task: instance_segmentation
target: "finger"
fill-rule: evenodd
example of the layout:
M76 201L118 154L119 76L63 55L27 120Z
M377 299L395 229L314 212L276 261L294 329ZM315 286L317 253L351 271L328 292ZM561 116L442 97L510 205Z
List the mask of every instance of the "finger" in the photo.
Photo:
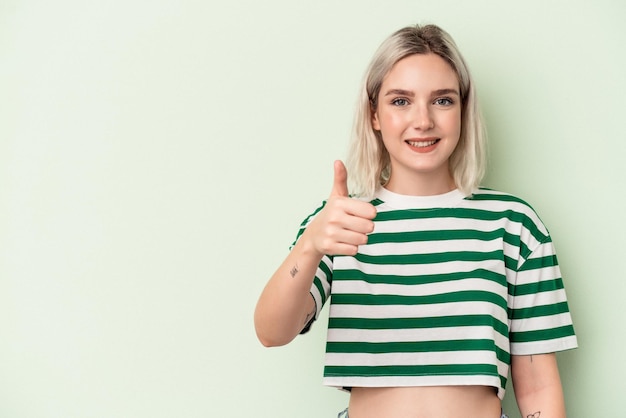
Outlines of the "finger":
M368 240L368 236L366 233L362 233L352 230L345 230L338 234L337 235L337 243L350 245L353 246L359 246L367 244Z
M353 231L362 234L369 234L373 232L374 228L374 222L369 219L364 218L356 216L352 216L346 220L343 226L345 230Z
M330 196L348 197L347 176L347 171L344 164L341 160L334 161L334 174L333 185Z
M345 209L346 213L360 218L369 219L373 219L377 216L377 211L375 207L371 203L354 199L343 202Z
M321 246L325 254L334 255L353 255L357 253L359 246L367 244L367 235L345 230L337 233L334 238L321 243Z
M339 256L355 256L358 252L358 246L354 245L337 243L333 249L327 252L328 255Z

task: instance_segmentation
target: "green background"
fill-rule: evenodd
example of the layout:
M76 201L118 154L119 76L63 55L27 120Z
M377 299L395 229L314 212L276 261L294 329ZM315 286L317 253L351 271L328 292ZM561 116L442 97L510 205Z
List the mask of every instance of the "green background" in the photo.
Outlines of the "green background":
M2 0L0 8L0 418L332 417L348 403L347 394L321 386L325 321L286 347L265 350L255 339L252 320L254 305L263 285L286 254L300 222L330 191L333 159L344 158L359 81L376 46L394 30L411 23L437 23L454 35L474 74L490 134L490 169L484 185L514 193L530 201L553 233L581 348L558 355L570 418L623 417L624 362L624 235L626 53L625 1L327 1L57 0ZM504 403L512 417L518 417L511 390Z

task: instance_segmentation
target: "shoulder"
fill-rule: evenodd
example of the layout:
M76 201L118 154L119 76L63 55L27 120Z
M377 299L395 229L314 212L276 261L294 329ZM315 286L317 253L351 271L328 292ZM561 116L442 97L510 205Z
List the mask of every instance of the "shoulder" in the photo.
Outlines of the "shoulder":
M467 200L479 202L499 202L510 203L513 207L517 206L521 206L526 207L534 211L529 203L523 199L519 197L509 193L483 187L480 187L471 195L467 197Z
M468 205L483 208L487 210L504 211L509 211L521 213L534 216L538 216L533 207L525 200L515 195L508 193L487 188L481 187L465 199Z
M496 212L507 218L511 221L520 224L524 229L528 229L537 239L546 240L550 234L547 228L534 208L525 200L515 195L508 193L487 188L481 187L465 199L466 204L470 207L491 212Z

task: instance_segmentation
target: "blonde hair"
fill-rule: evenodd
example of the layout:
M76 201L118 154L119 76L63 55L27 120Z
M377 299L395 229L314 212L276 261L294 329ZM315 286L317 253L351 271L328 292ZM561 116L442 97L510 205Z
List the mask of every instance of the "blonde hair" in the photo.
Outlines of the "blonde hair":
M469 196L479 185L484 175L486 156L486 136L479 110L473 81L466 64L451 36L439 27L434 25L404 27L393 34L383 42L374 55L366 71L359 94L347 164L352 194L363 197L371 197L378 188L390 179L390 157L383 144L380 132L375 130L372 125L372 117L378 102L378 97L384 77L398 61L410 55L432 53L441 57L450 65L457 75L459 82L462 106L461 127L460 140L449 161L451 174L458 189Z

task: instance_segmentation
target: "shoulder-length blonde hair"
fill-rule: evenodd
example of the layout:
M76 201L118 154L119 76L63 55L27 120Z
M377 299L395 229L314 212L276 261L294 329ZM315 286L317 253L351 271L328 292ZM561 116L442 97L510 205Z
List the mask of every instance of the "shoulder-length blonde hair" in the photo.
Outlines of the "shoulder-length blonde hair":
M459 81L462 106L460 141L450 158L450 171L457 187L468 196L479 186L485 171L486 149L486 136L479 110L473 81L468 68L456 45L450 35L436 25L421 26L417 25L400 29L384 41L375 53L365 74L359 95L347 162L352 194L361 197L371 197L378 188L390 179L390 157L383 144L380 132L375 130L372 125L372 117L378 103L378 97L384 77L398 61L410 55L434 53L447 61L456 73Z

